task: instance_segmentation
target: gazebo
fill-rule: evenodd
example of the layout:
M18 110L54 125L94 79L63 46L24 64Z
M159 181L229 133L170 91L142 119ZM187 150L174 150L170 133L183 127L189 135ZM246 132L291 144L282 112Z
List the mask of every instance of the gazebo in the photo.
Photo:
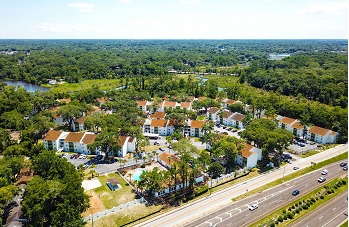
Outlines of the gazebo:
M121 186L119 180L115 177L111 178L108 179L106 184L107 184L110 189L111 190L113 191L117 189L121 188Z

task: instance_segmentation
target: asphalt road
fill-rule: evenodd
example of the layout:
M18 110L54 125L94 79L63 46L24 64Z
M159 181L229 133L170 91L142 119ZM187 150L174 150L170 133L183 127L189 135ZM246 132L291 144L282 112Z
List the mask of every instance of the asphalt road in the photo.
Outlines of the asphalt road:
M324 204L320 207L308 214L303 217L294 223L292 223L292 227L319 227L319 226L323 227L327 226L328 227L338 226L345 221L348 217L348 203L346 200L348 193L347 191Z
M325 167L330 172L325 176L327 180L323 183L320 183L316 180L321 176L321 170L317 170L293 180L250 197L232 204L218 211L187 225L189 227L208 227L214 224L217 226L246 226L251 225L270 213L298 199L299 197L308 193L319 187L326 182L339 176L344 176L348 173L341 168L338 162ZM258 204L259 207L255 210L251 212L248 208L253 204ZM300 190L300 194L293 197L292 192L296 189Z
M188 204L179 207L137 225L135 226L146 226L150 227L161 226L183 226L196 220L206 216L231 204L231 198L236 197L245 193L247 189L252 190L280 178L293 172L293 166L297 166L301 169L307 167L313 162L319 162L328 159L337 155L348 151L348 145L344 144L336 147L306 158L298 160L279 169L259 176L251 179L245 182L234 185L233 186L213 194L206 198L200 199ZM256 212L261 212L257 208Z

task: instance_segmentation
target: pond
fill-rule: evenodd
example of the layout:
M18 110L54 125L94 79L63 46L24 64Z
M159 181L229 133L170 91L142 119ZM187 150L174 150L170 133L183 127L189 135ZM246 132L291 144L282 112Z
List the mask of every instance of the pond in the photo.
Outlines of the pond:
M19 85L20 86L23 87L26 91L30 92L41 91L47 91L51 90L49 88L41 87L41 86L36 84L30 83L24 81L8 80L3 80L7 85L11 86L15 86L17 89Z

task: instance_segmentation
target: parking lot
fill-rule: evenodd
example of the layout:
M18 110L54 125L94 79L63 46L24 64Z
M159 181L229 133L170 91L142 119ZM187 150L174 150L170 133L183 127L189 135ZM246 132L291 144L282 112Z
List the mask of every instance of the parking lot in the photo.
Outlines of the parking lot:
M288 148L298 154L304 154L309 151L319 149L321 149L322 148L317 146L322 146L313 142L305 140L294 140L293 144L291 144Z

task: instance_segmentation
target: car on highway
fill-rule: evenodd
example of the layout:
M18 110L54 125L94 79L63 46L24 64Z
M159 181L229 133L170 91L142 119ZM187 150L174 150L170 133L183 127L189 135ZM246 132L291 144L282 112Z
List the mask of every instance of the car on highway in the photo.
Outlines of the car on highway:
M327 179L324 177L320 177L318 180L319 183L321 183L325 181Z
M300 168L298 166L294 166L293 169L294 170L298 170Z
M292 193L293 196L295 196L299 194L299 190L294 190Z
M328 174L328 170L326 169L325 169L320 173L323 175L324 175Z
M258 204L254 204L250 206L249 209L250 210L252 211L258 208Z
M346 166L348 164L345 162L341 162L340 165L342 167Z
M349 170L348 169L348 166L344 166L343 169L345 171Z

